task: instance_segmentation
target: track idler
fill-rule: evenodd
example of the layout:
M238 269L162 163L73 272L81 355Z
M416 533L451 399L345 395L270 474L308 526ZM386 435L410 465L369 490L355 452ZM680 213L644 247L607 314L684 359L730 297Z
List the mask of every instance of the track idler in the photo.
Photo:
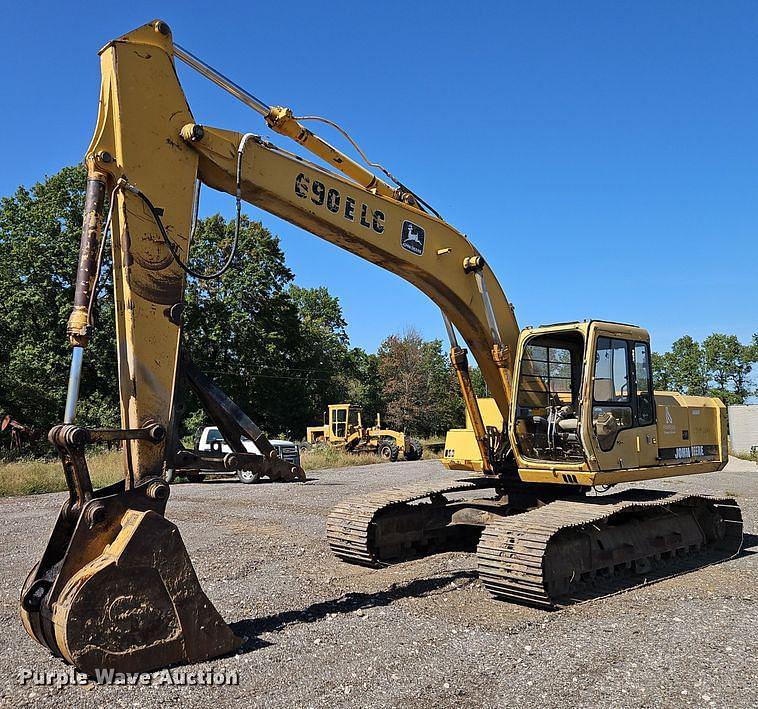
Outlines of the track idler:
M170 486L158 477L126 490L123 482L92 492L88 472L78 457L77 437L86 439L88 432L73 426L59 426L49 434L59 448L72 494L62 507L42 559L30 572L21 593L21 616L27 632L50 651L91 676L100 668L126 672L143 672L177 663L198 662L229 653L240 647L241 641L229 628L201 588L177 527L163 517Z

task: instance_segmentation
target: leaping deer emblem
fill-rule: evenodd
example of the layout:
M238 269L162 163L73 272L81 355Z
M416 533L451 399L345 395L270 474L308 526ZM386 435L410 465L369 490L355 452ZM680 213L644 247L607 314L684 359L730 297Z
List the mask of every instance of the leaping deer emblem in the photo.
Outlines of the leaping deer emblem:
M416 243L420 248L422 245L421 237L423 236L421 232L417 232L415 224L409 223L409 225L406 236L406 241Z

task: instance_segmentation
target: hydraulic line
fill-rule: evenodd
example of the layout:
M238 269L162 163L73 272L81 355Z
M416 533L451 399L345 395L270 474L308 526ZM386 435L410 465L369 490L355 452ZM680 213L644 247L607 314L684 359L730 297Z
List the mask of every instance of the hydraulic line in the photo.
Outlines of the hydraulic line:
M383 166L379 163L372 162L367 156L356 141L351 137L347 131L334 121L320 116L293 116L293 120L300 121L312 121L321 122L332 127L340 133L356 150L367 166L379 170L387 176L391 181L405 192L411 195L421 205L429 210L435 216L440 219L443 219L437 210L436 210Z
M238 147L236 167L236 214L235 231L231 250L225 262L220 269L212 273L201 273L196 271L182 261L178 254L179 247L169 238L162 221L160 211L154 206L150 200L139 188L122 178L118 181L121 186L139 197L148 208L173 259L186 274L200 280L207 280L221 277L231 266L237 253L241 228L241 181L242 161L246 144L249 139L256 136L251 133L245 133L242 138ZM199 199L199 190L197 188L195 198L193 224L190 232L194 234L197 217L197 203Z

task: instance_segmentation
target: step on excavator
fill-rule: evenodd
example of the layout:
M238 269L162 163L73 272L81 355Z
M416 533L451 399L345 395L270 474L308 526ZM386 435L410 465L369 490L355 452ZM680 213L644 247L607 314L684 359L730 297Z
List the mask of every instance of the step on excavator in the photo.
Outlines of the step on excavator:
M648 332L637 326L591 320L519 330L512 307L486 261L470 241L405 184L368 160L348 135L367 167L320 139L285 107L270 107L177 44L166 22L155 20L107 44L100 52L102 78L97 125L85 159L88 175L74 307L67 326L73 355L65 419L48 435L61 457L69 491L42 557L29 574L21 593L21 616L30 636L89 675L102 668L136 672L233 653L241 644L201 588L177 527L164 515L170 491L165 471L209 465L259 470L277 479L299 479L300 472L278 460L257 426L181 354L183 294L186 277L218 278L233 260L237 241L218 273L196 273L188 261L200 183L236 196L238 216L242 199L401 277L431 298L442 311L470 426L449 440L448 464L466 472L460 480L403 486L346 500L328 516L327 537L334 554L350 562L380 565L447 548L476 551L482 584L497 598L551 608L634 583L729 558L741 548L741 512L733 499L645 490L592 495L604 486L721 470L727 461L725 409L719 400L652 391ZM91 310L107 235L111 235L122 429L90 430L73 423L83 351L91 332ZM278 147L259 135L214 128L195 120L178 80L176 62L180 60L263 116L269 130L290 138L322 162L318 164ZM178 388L188 380L234 450L229 459L200 461L177 444ZM123 441L124 479L116 485L93 490L86 462L86 445L111 440ZM461 337L474 356L495 402L487 406L475 398ZM255 440L263 455L243 459L242 435Z

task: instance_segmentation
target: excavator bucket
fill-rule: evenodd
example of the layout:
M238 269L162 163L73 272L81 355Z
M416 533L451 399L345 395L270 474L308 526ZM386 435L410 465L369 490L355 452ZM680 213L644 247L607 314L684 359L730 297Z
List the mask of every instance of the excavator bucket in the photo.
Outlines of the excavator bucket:
M74 493L63 506L42 559L30 573L21 592L21 616L28 634L86 674L94 675L98 669L112 669L122 672L142 672L177 663L198 662L229 653L240 647L241 639L234 635L201 588L178 529L163 516L169 493L168 483L155 478L127 491L123 482L93 492L85 488L83 498ZM63 460L68 479L72 477L71 457Z
M40 575L40 566L36 566L22 590L22 620L31 636L85 673L93 675L98 668L111 668L123 672L142 672L177 663L198 662L229 653L238 648L241 642L228 627L201 588L178 529L157 511L125 508L92 529L82 517L75 528L67 549L60 563L60 571L51 585ZM98 547L103 549L91 558L86 552ZM113 511L123 506L114 500Z

